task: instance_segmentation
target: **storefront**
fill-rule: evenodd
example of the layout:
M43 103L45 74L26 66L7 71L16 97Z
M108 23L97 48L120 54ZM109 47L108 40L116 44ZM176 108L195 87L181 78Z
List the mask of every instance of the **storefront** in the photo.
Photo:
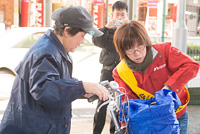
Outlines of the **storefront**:
M53 0L52 8L53 12L54 10L59 8L68 6L72 5L77 6L82 6L86 8L89 13L91 13L94 18L94 26L97 26L95 27L100 28L104 26L107 21L107 20L104 19L109 19L110 13L111 15L112 8L112 4L118 0L72 0Z
M0 27L5 27L5 29L10 29L12 25L13 26L18 26L19 24L19 13L18 0L0 0L0 25L1 23Z
M172 37L174 25L175 25L177 17L177 9L178 1L180 0L165 0L165 4L164 2L163 4L164 0L138 0L138 12L137 16L139 21L143 24L144 24L150 36L161 36L163 28L164 30L164 36L168 37ZM200 0L186 0L186 8L185 15L186 23L188 30L188 36L196 36L199 34L200 20ZM162 23L165 23L164 28L163 27Z
M42 27L46 26L47 21L46 16L47 12L49 15L56 9L72 5L77 6L83 6L93 15L94 19L94 24L97 28L101 28L106 24L110 17L112 10L112 4L118 0L8 0L0 0L0 23L4 23L6 28L11 28L11 26L18 27L16 26L28 27L26 26L37 27ZM152 36L160 36L163 31L163 22L165 22L164 31L164 35L170 37L172 36L173 28L176 21L178 0L137 0L137 4L133 6L129 4L132 2L129 0L122 0L126 2L131 10L129 10L129 13L136 11L136 14L133 15L137 16L137 20L144 24L148 32ZM186 10L185 14L186 22L188 29L188 36L195 36L200 34L200 0L186 0ZM51 11L46 9L50 7ZM51 3L51 6L48 6L49 3ZM165 11L165 14L162 13ZM164 4L163 2L167 2Z
M72 5L77 6L82 6L86 8L88 12L92 14L94 18L94 25L98 28L103 27L109 18L112 8L112 4L118 0L11 0L7 1L3 0L0 0L0 23L4 23L6 27L12 27L10 26L19 27L17 26L24 27L41 27L46 26L45 23L46 11L48 7L47 2L51 1L52 5L51 4L52 11L50 12L52 12L56 9Z
M144 24L149 34L149 35L156 36L161 36L162 30L162 24L164 20L165 22L165 33L164 31L165 36L172 36L172 33L174 25L176 21L177 5L178 0L168 0L164 6L163 1L164 0L154 0L144 1L140 0L138 4L138 21L139 21L143 24ZM165 14L163 14L163 8L165 8ZM164 19L162 18L165 17Z
M112 4L118 0L52 0L52 12L56 9L69 6L72 5L77 6L81 6L85 7L87 11L93 15L94 19L94 25L98 28L100 28L104 26L107 21L106 18L109 19L110 14L112 9ZM26 10L28 10L29 14L28 15L28 20L25 19L25 20L22 19L21 21L27 21L27 25L28 26L35 26L40 27L45 26L44 24L45 18L44 20L45 16L46 4L47 0L25 0L29 2L29 9L23 10L23 12L27 12ZM26 25L22 25L22 26L26 26ZM107 11L106 9L107 7ZM105 12L106 11L108 12Z

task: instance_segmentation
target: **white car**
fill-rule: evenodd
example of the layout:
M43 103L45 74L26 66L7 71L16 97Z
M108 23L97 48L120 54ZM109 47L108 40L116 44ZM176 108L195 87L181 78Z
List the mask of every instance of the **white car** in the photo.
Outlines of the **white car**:
M9 93L10 95L10 90L12 86L13 85L9 83L12 83L16 74L15 69L26 53L33 44L50 28L40 27L41 28L35 27L19 27L21 28L12 29L8 31L7 31L1 36L0 37L0 101L2 97L2 95L7 97ZM95 82L99 82L99 81L101 66L99 63L99 58L100 48L95 47L92 43L92 38L90 35L86 34L84 41L84 43L79 47L77 49L74 53L71 53L74 62L73 71L73 77L74 77L80 80L87 81Z
M37 39L38 39L46 32L48 28L27 27L26 27L22 27L24 28L17 28L6 31L3 35L0 36L0 100L5 99L9 97L12 85L12 83L16 74L14 70L17 65L18 65L20 61L28 50L34 43Z
M15 75L15 71L14 70L17 65L18 65L19 61L23 58L25 54L32 45L46 32L48 28L30 27L20 27L22 28L17 28L6 31L1 37L0 35L0 74L2 71L2 69L7 72L11 74Z

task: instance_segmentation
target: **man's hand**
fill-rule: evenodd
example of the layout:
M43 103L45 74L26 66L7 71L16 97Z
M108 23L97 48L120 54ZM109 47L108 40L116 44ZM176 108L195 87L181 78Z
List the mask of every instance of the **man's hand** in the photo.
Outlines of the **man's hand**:
M105 27L108 27L106 28L110 29L114 27L118 27L122 24L116 25L116 23L117 19L112 19L109 21L108 22ZM123 23L130 21L127 19L125 19L120 21L123 21Z
M112 19L109 21L108 22L105 27L108 27L106 28L110 29L114 27L117 27L117 25L112 25L115 24L117 20L116 19Z

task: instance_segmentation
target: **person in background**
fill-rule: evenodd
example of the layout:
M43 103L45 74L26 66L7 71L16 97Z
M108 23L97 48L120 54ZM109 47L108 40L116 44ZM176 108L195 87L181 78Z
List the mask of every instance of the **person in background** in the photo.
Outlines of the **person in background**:
M128 7L126 3L122 1L117 1L113 4L112 9L111 18L108 22L104 27L99 29L101 31L104 33L102 36L98 37L93 37L93 42L95 46L102 48L102 49L99 60L103 67L101 71L100 81L102 81L106 80L110 81L114 80L112 76L112 72L115 67L119 62L119 56L117 53L113 43L113 39L114 33L116 30L118 26L127 21L128 21ZM101 134L105 124L106 114L107 105L103 106L98 113L97 110L102 103L104 102L103 100L99 100L98 103L94 117L93 130L93 134ZM115 132L115 127L112 121L111 120L110 128L110 132L111 134Z
M0 125L0 133L3 134L69 134L70 132L72 111L71 107L71 103L82 95L89 97L94 94L98 95L99 99L104 101L108 99L108 93L105 87L101 86L100 84L80 81L72 77L72 60L68 52L74 52L77 47L83 42L85 34L89 33L95 36L102 36L102 32L93 27L93 18L86 10L86 9L80 6L68 6L70 7L61 8L54 11L51 17L55 21L54 30L49 29L30 49L25 56L16 69L16 77L12 89L10 100Z
M124 87L126 89L126 93L128 93L129 99L140 99L144 97L144 96L137 95L131 87L129 82L125 81L125 77L121 75L123 74L128 77L128 76L132 75L130 78L133 84L137 88L139 88L153 95L158 91L162 89L169 89L173 90L177 94L180 99L182 104L187 103L187 90L184 89L184 86L193 78L197 75L199 68L199 64L194 60L190 57L175 47L169 42L152 44L146 30L143 25L136 21L131 21L120 26L117 30L114 35L114 42L116 49L120 56L121 61L113 71L113 77L120 87ZM186 106L176 114L179 122L180 130L180 134L187 134L187 127L188 121L187 106ZM122 102L126 99L122 96Z

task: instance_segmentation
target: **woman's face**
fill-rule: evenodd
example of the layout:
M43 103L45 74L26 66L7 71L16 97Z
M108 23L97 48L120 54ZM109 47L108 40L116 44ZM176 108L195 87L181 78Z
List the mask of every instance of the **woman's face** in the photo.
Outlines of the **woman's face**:
M132 48L125 51L127 56L128 56L129 59L136 63L142 63L144 61L146 54L146 45L144 44L139 44L141 45L136 44L135 47Z

